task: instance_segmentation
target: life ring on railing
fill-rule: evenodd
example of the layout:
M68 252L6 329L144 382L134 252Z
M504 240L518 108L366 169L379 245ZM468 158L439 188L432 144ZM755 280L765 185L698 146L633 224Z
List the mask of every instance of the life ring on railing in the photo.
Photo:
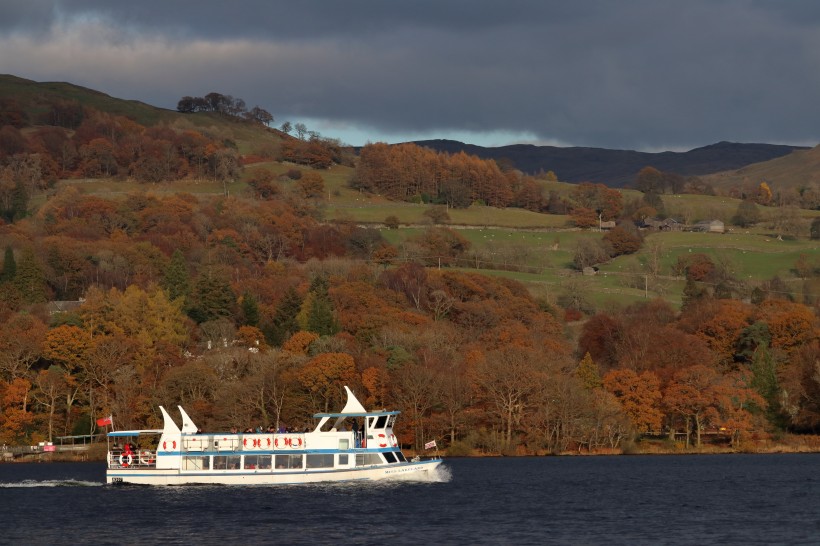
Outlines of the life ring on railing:
M301 437L292 437L294 438L289 438L287 443L291 448L296 449L301 448L303 445L303 441Z
M152 453L148 450L143 450L139 455L139 460L140 464L147 465L154 464L154 459L151 457Z
M119 462L121 466L126 467L131 466L133 459L131 454L123 454L119 456Z
M383 434L379 434L378 437L380 440L379 447L384 448L388 446L386 436Z
M391 433L390 438L390 442L392 447L397 447L398 445L397 439L395 435Z

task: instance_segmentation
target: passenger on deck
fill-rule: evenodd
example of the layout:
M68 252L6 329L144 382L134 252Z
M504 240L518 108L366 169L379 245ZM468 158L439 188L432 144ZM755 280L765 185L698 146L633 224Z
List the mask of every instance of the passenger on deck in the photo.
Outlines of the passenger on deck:
M232 426L230 430L230 433L235 434L239 433L238 432L238 430L236 426Z

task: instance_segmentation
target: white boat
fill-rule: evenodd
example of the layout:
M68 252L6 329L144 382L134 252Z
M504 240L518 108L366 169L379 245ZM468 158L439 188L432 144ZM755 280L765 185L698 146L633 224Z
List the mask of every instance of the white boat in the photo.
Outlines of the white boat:
M406 460L392 430L398 411L366 411L346 385L348 401L340 413L319 413L314 415L319 421L314 431L297 433L201 433L182 407L178 405L182 426L178 426L163 407L159 407L164 419L163 429L114 431L108 433L108 447L106 481L110 484L177 485L199 484L268 485L394 479L427 479L443 461L439 458Z

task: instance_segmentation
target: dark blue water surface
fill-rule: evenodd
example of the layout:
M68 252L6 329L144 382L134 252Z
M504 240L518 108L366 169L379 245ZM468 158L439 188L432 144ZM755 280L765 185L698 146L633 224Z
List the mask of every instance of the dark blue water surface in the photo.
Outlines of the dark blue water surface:
M0 544L184 544L189 545L282 544L820 544L820 455L643 456L449 459L437 481L266 487L206 486L164 488L103 485L104 467L98 463L0 464Z

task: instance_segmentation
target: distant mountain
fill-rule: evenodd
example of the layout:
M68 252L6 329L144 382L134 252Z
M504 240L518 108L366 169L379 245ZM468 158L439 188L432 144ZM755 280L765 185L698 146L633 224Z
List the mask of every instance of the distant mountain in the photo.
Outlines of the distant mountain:
M582 147L559 147L522 144L499 147L483 147L450 140L425 140L413 142L418 145L445 152L456 153L460 151L486 159L507 160L520 170L532 174L542 171L553 171L561 181L602 183L614 187L623 187L633 183L638 172L648 165L665 172L673 172L683 176L704 175L737 169L753 164L781 157L806 148L785 145L753 144L722 142L684 152L665 152L655 153Z

